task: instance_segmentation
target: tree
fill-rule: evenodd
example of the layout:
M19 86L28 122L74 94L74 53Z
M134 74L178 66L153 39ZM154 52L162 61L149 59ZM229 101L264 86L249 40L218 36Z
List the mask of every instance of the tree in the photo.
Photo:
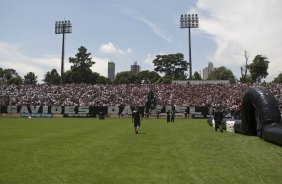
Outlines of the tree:
M197 70L194 74L192 79L195 80L202 80L202 78L198 71Z
M0 84L22 84L22 79L16 71L17 70L11 69L4 69L0 68Z
M240 67L241 71L241 76L240 81L244 83L248 81L248 74L247 76L248 72L248 64L249 56L247 52L248 51L244 51L245 62L245 66Z
M91 54L92 53L87 53L87 49L85 47L81 46L82 47L78 48L78 52L75 56L77 57L73 58L69 57L69 62L74 64L71 67L71 73L66 76L67 77L71 77L66 80L67 81L77 83L91 83L92 73L91 66L95 63L90 56Z
M282 73L281 73L272 81L275 83L282 83Z
M129 71L125 71L123 72L117 73L116 77L114 81L115 84L133 84L137 82L137 74L134 72Z
M0 66L0 83L1 85L3 80L4 82L4 72L2 71L4 71Z
M234 75L232 71L223 66L222 66L218 68L217 68L210 73L208 79L206 80L228 80L232 83L234 83L236 80Z
M51 84L56 85L60 84L60 78L59 74L56 69L52 69L50 73L49 70L44 76L44 77L43 81L47 84L49 85Z
M146 71L142 71L137 74L137 83L155 83L157 82L159 78L161 78L157 72L153 71L145 70Z
M37 76L32 72L27 73L24 77L24 84L32 85L37 84Z
M4 68L3 70L0 66L0 84L5 84L6 82L5 74L4 73Z
M169 78L171 79L169 80L182 80L187 78L187 75L185 74L185 70L186 72L188 67L188 62L184 60L184 58L183 54L179 53L175 54L163 55L157 55L156 57L153 61L155 68L153 69L157 72L161 72L159 73L164 74L164 77Z
M92 75L91 80L91 84L111 84L111 80L105 77L100 75L99 73L95 72L93 72Z
M254 82L261 82L262 79L266 77L267 77L268 73L267 71L269 62L267 57L261 55L257 55L253 60L253 61L249 66L248 64L248 68L250 72L251 76L251 80Z
M113 82L108 78L100 75L97 81L98 84L110 84Z
M19 76L18 76L11 78L8 82L8 84L13 84L18 85L23 84L23 79Z
M70 70L69 70L65 72L64 75L65 79L65 83L71 84L69 83L74 83L78 84L81 83L80 74L81 73L76 71Z
M171 84L172 81L171 78L167 77L164 76L164 77L159 78L157 82L159 84Z

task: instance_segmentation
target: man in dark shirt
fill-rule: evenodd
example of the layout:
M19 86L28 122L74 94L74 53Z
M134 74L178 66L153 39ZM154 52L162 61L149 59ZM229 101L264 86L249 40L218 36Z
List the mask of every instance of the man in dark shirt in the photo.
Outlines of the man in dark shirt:
M170 113L168 110L167 115L167 123L170 123L171 118Z
M132 121L134 124L134 129L136 134L138 134L139 128L140 130L141 122L141 117L139 112L137 108L134 108L133 112L132 113Z
M214 112L215 129L216 132L218 128L219 128L222 133L223 131L222 126L223 114L221 110L219 109L221 108L216 108L216 110Z

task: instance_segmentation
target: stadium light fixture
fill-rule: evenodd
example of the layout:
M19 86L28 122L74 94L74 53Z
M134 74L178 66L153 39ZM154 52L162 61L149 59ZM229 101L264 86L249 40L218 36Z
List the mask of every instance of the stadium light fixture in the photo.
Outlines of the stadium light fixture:
M63 34L62 46L62 50L61 65L61 77L60 84L63 85L64 85L64 50L65 34L67 33L71 33L72 31L72 25L70 21L71 20L67 20L62 21L56 21L55 24L55 34Z
M189 78L192 79L192 65L191 48L191 40L190 29L193 28L198 28L199 26L199 21L198 14L182 14L180 18L180 28L188 28L188 39L189 49Z

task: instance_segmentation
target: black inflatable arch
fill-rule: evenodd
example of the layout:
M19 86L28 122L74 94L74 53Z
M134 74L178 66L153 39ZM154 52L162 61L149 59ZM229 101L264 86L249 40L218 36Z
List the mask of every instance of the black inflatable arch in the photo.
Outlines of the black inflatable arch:
M235 123L234 128L236 132L248 135L258 135L262 137L264 128L273 123L280 122L281 114L279 109L278 104L273 94L267 89L263 87L258 86L254 86L249 88L246 92L243 98L242 106L241 111L241 122Z

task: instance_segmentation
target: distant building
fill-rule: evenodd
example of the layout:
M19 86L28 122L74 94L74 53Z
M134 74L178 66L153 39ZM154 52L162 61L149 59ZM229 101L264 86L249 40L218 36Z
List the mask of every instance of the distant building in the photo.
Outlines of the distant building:
M142 70L141 69L140 65L137 65L137 61L135 61L133 66L132 64L131 67L131 71L137 73L138 73Z
M108 77L112 82L115 78L115 63L111 61L109 61L108 64Z
M203 71L203 80L206 80L211 72L214 71L215 67L214 69L212 62L209 62L208 65L208 67L204 68Z

